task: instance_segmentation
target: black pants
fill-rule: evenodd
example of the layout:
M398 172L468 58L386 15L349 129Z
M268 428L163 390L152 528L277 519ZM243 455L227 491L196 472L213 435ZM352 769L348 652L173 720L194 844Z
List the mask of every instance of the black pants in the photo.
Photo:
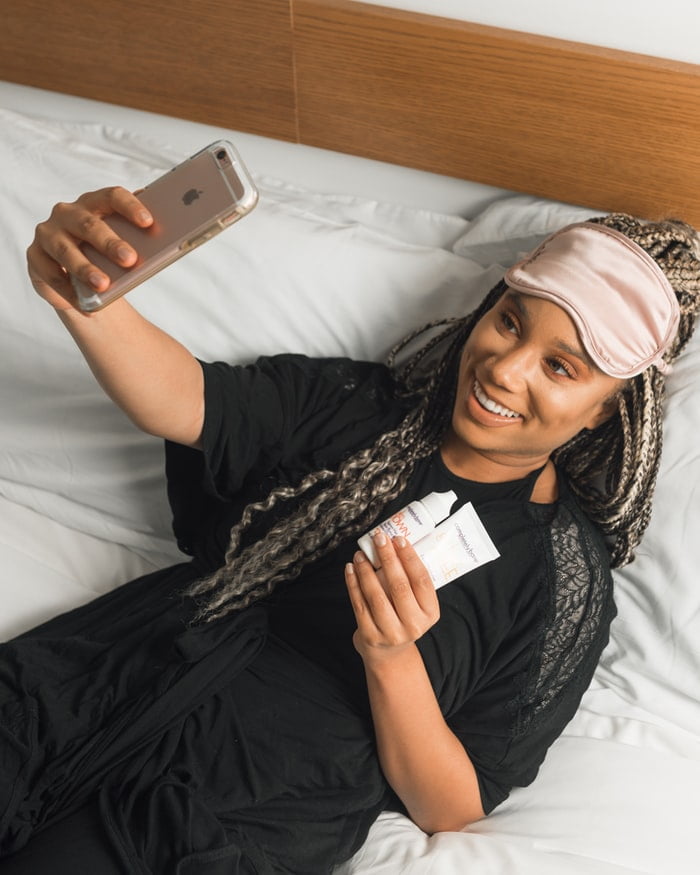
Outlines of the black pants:
M0 875L54 875L58 872L97 875L127 875L116 859L97 813L97 801L90 803L75 813L53 824L33 837L25 848L12 856L0 860Z

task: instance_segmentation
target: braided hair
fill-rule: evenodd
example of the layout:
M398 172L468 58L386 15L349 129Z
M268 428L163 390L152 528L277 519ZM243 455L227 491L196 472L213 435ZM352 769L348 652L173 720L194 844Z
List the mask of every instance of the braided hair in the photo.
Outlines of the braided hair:
M611 545L611 565L616 568L629 562L649 522L653 495L661 457L662 439L662 408L665 391L665 377L655 366L650 368L628 381L619 395L616 414L592 432L583 431L553 454L554 460L567 477L584 510L608 538ZM700 244L695 229L680 221L644 222L624 214L612 214L593 221L622 232L651 256L661 268L675 291L680 310L680 321L677 335L663 358L669 364L675 360L692 336L696 317L700 309Z
M474 326L508 288L503 280L494 287L475 311L464 317L439 320L414 331L391 351L388 363L395 375L399 394L411 400L411 408L399 425L331 470L314 471L295 487L275 487L263 501L249 504L232 530L223 565L208 577L196 582L188 592L200 603L199 619L210 620L244 607L272 592L278 583L295 579L308 563L328 553L345 539L365 533L384 508L403 491L417 463L439 449L450 424L462 349ZM617 397L617 411L594 431L583 430L553 454L553 459L568 480L585 512L608 538L612 567L628 563L650 519L651 502L660 460L664 377L654 366L627 382ZM681 311L679 333L664 358L673 362L690 338L700 303L700 248L695 230L680 221L645 223L623 214L613 214L596 220L627 235L657 261L677 294ZM254 521L285 501L297 499L292 510L249 544L243 542ZM397 355L427 336L421 347L398 368Z

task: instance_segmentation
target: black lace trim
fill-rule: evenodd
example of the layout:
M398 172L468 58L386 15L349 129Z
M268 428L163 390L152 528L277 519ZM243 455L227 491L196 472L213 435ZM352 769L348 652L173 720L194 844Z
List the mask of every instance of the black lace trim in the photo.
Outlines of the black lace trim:
M543 598L542 624L530 667L520 686L521 693L512 704L515 715L515 735L533 731L548 719L554 710L568 712L572 716L590 682L603 649L608 640L609 626L615 612L612 594L612 582L604 546L591 529L587 520L578 516L575 509L560 502L549 529L550 539L542 532L540 548L546 560L548 581L543 581Z

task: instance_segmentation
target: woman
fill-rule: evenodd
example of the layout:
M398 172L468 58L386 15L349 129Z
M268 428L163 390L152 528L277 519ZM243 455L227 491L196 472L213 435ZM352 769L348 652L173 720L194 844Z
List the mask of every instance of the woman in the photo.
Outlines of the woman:
M100 292L108 282L83 256L76 243L86 239L126 266L137 257L100 219L115 210L145 228L151 220L134 196L113 188L56 208L27 252L34 288L56 309L106 391L142 429L166 439L166 466L177 541L193 561L148 576L22 636L2 648L0 845L8 872L42 872L59 854L77 870L108 872L324 872L358 848L382 807L401 808L425 831L458 829L491 811L512 789L532 782L549 746L568 722L592 676L614 614L610 567L628 561L646 526L658 461L663 374L691 334L700 280L694 232L679 224L646 225L620 215L564 229L510 271L473 315L450 322L399 370L368 363L279 356L246 368L201 363L121 300L90 317L75 310L67 273L77 273ZM436 592L412 546L374 540L382 563L378 574L356 548L356 538L409 501L448 488L474 505L501 556Z

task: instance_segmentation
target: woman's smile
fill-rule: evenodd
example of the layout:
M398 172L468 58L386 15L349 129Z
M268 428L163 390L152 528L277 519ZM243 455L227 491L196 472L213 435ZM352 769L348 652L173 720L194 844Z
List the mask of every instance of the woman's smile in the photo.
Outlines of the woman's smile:
M522 419L521 415L515 411L499 403L488 395L477 379L474 379L472 390L469 397L475 401L476 413L482 420L497 426L514 424L518 420Z

